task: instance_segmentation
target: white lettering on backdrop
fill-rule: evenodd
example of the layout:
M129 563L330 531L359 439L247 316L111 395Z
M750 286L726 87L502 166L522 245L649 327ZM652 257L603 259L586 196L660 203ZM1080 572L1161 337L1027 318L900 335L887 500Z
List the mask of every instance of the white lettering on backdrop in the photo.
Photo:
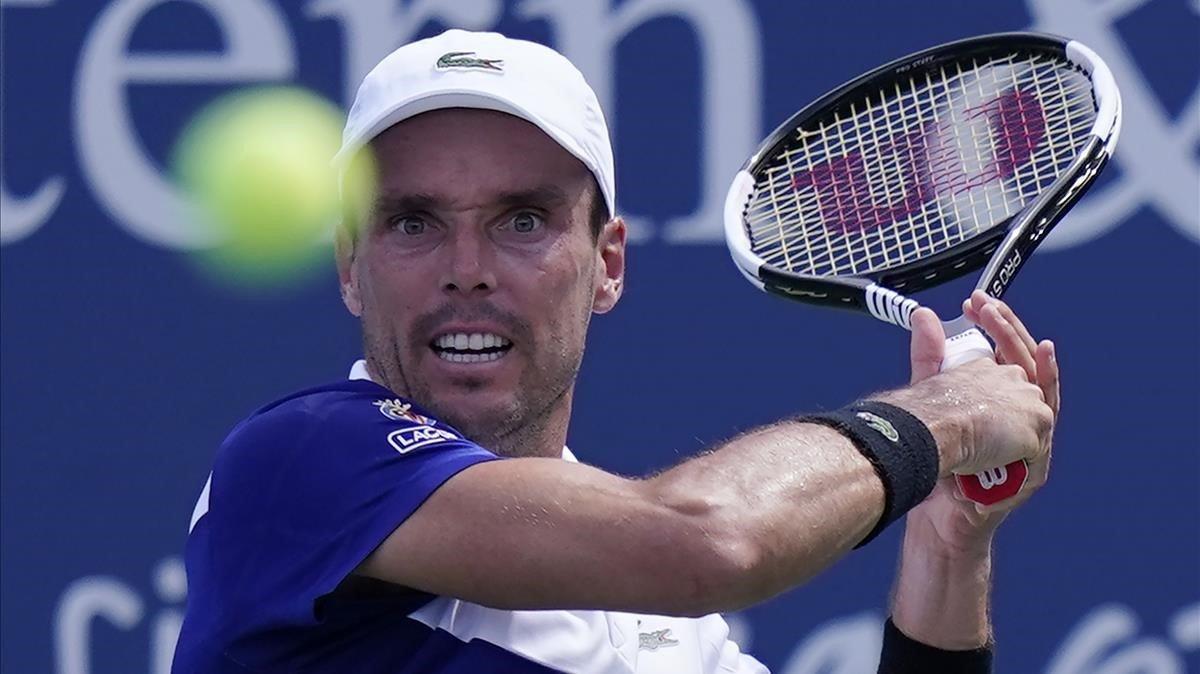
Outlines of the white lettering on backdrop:
M286 79L296 72L290 32L276 6L263 0L193 0L205 7L220 27L228 48L224 53L129 54L126 47L141 18L165 0L126 0L113 3L101 14L84 44L77 75L74 107L76 139L80 160L95 196L114 219L142 241L174 249L190 249L211 245L203 230L186 226L183 200L143 150L130 113L126 87L131 84L225 83Z
M1114 158L1121 170L1120 178L1088 195L1048 237L1041 249L1069 248L1097 238L1121 223L1139 207L1148 203L1181 234L1200 243L1200 165L1193 151L1200 138L1200 81L1189 98L1179 118L1173 122L1142 72L1149 64L1140 67L1116 30L1116 22L1145 4L1149 0L1124 0L1117 2L1094 2L1090 0L1026 0L1037 30L1070 36L1095 50L1109 66L1121 90L1124 119L1120 144ZM1200 5L1193 3L1192 9L1200 14Z
M22 198L11 194L3 178L3 169L0 168L0 245L26 237L42 225L50 216L57 207L65 193L65 180L60 176L50 177L40 184L29 198ZM46 7L52 5L55 0L0 0L0 8L9 7Z
M199 232L182 226L182 201L141 147L124 92L129 84L174 85L282 81L296 76L294 48L287 20L275 5L264 0L188 0L210 12L229 45L224 53L128 53L128 40L144 15L166 0L122 0L103 10L83 44L75 79L74 141L88 186L116 223L141 241L171 249L191 249L212 244ZM629 0L612 8L610 0L519 0L515 10L522 18L543 20L551 26L555 46L574 60L591 80L606 110L616 110L615 53L621 39L652 20L670 16L686 22L696 37L702 82L699 93L702 126L697 179L702 197L696 210L661 223L627 212L639 239L656 238L675 243L713 243L721 241L720 206L728 178L761 136L761 34L753 8L747 0L716 0L700 3L681 0ZM1108 60L1122 86L1126 114L1125 139L1116 157L1121 175L1085 199L1050 237L1048 248L1070 248L1105 234L1146 203L1184 236L1200 242L1200 166L1189 150L1200 137L1200 86L1192 94L1177 120L1171 120L1147 80L1112 26L1115 21L1142 4L1145 0L1099 3L1082 0L1028 0L1036 28L1071 35L1092 46ZM311 0L302 8L306 17L340 22L347 65L342 96L348 102L362 75L382 56L432 21L483 30L496 25L503 9L500 0L416 0L407 4L388 0ZM50 220L68 188L61 175L45 178L27 198L0 190L0 245L30 236ZM3 0L4 7L40 7L52 12L53 0ZM620 120L612 119L613 133L619 134ZM693 105L691 97L684 96L678 105Z
M78 579L69 585L60 597L54 617L55 674L92 674L93 654L109 651L93 641L92 630L96 621L101 620L127 633L140 627L146 612L146 603L131 586L111 576L89 576ZM155 593L164 606L155 615L150 627L147 671L151 674L169 674L183 619L182 605L187 593L186 573L182 561L175 557L167 557L158 564L153 579Z

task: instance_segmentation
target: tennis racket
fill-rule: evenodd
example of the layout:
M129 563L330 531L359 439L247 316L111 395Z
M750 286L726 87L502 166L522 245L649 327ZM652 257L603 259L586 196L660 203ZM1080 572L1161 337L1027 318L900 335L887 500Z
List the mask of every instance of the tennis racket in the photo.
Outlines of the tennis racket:
M735 263L750 283L767 292L811 304L852 309L910 330L911 313L921 305L904 294L935 286L984 266L977 287L999 299L1038 244L1096 179L1116 147L1121 118L1119 93L1108 67L1087 46L1059 37L1028 32L981 36L945 44L890 62L833 90L791 117L769 136L733 179L724 208L726 241ZM957 478L963 496L986 506L1019 493L1029 471L1022 461ZM964 316L946 323L947 344L943 370L994 353L990 343Z

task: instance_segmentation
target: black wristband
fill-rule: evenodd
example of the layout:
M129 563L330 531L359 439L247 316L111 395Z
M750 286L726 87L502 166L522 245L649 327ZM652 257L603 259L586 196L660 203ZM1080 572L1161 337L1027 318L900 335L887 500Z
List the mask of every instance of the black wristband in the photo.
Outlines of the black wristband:
M942 674L991 674L993 653L990 644L973 650L961 651L944 650L913 640L898 629L890 618L885 622L878 674L926 674L933 671Z
M885 492L884 511L875 527L855 548L861 547L872 540L890 524L926 498L937 483L939 458L936 442L929 430L920 420L902 408L877 401L860 401L839 410L796 417L797 422L822 424L833 428L849 438L863 455L871 462L883 484Z

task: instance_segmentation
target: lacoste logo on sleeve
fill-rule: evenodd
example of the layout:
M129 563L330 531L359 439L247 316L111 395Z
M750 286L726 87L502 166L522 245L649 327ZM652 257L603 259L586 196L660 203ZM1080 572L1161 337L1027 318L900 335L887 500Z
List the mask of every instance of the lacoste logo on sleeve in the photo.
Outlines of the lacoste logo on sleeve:
M434 444L455 441L459 439L456 435L448 431L430 426L415 426L392 431L387 437L389 444L400 454L406 454L417 449Z
M436 421L428 417L417 413L412 410L412 405L399 399L384 399L374 401L372 404L379 408L380 412L387 418L397 421L407 421L422 425L435 425Z

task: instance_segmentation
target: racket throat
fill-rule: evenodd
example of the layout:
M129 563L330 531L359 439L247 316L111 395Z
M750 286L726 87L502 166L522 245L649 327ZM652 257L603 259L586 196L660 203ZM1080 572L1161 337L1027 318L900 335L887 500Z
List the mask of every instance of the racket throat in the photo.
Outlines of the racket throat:
M872 316L880 320L911 330L911 315L920 305L915 301L885 287L872 283L864 287L865 306Z
M942 363L941 369L945 371L980 358L991 358L995 355L990 341L964 316L960 316L956 319L942 323L946 336L945 352Z

